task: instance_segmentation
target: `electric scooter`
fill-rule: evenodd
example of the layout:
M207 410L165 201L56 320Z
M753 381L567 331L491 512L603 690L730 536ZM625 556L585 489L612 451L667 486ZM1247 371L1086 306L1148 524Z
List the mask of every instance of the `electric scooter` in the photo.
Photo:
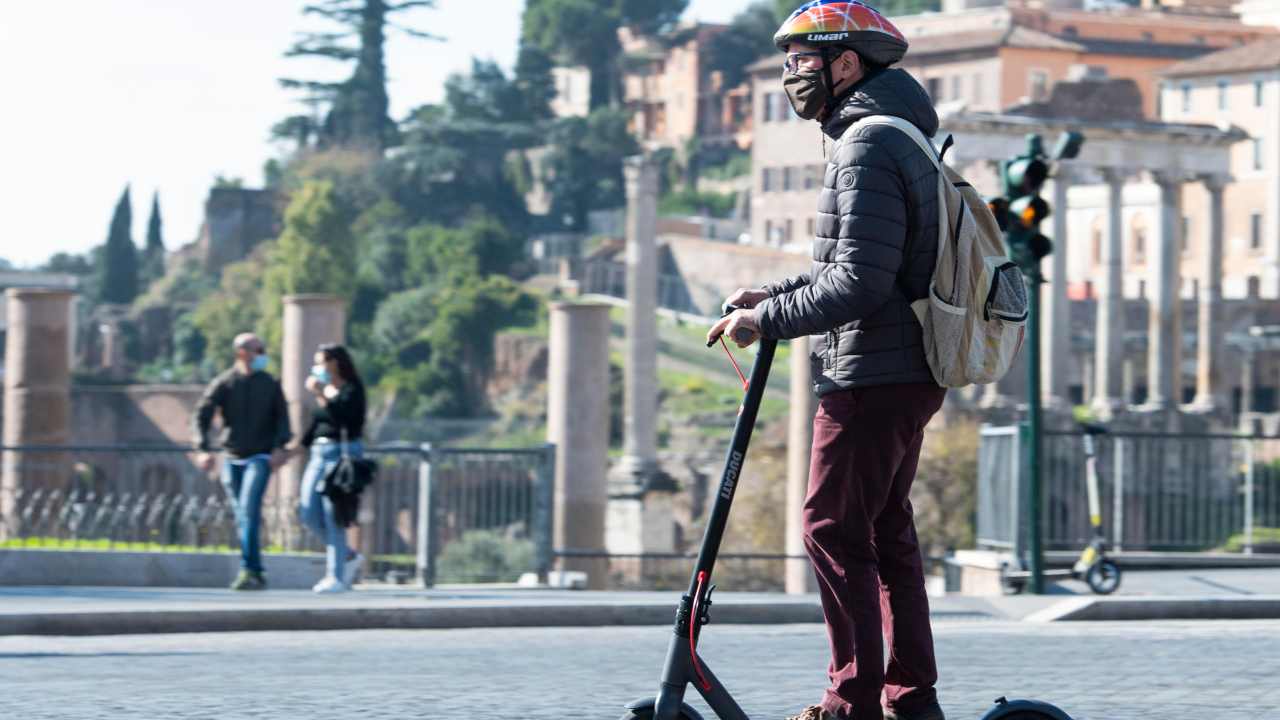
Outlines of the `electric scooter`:
M1042 577L1072 579L1084 581L1094 593L1102 595L1112 594L1119 587L1122 574L1120 567L1112 560L1106 557L1107 544L1103 529L1102 522L1095 437L1107 433L1107 429L1102 425L1079 423L1083 434L1083 445L1086 458L1086 480L1090 519L1093 536L1071 569L1059 570L1046 570L1042 572ZM1029 581L1031 573L1025 570L1006 570L1004 574L1005 587L1011 592L1020 594Z
M620 720L702 720L702 716L683 700L688 687L692 684L720 720L750 720L725 687L697 653L697 643L703 627L710 622L711 596L715 586L710 581L776 349L777 340L762 338L759 345L749 381L737 370L745 385L745 397L739 411L725 466L687 592L682 597L678 607L657 696L633 701ZM983 720L1072 720L1067 714L1054 706L1036 701L999 698L995 706L983 716ZM738 308L725 305L725 316ZM722 338L715 338L708 346L718 341L729 351ZM738 364L729 353L736 370Z

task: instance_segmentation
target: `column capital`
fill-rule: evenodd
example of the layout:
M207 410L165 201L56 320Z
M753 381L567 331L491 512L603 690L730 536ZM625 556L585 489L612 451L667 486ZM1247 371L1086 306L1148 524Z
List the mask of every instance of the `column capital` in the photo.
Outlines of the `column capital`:
M657 163L649 152L624 158L623 166L626 192L629 198L643 194L656 194L658 190L658 182Z
M1209 173L1201 175L1197 178L1209 193L1219 194L1223 192L1226 186L1232 182L1232 178L1229 174L1221 173Z
M1104 183L1115 186L1117 185L1122 186L1130 180L1136 173L1128 168L1107 166L1108 167L1098 167L1096 170Z
M1168 170L1151 170L1149 173L1153 182L1164 190L1175 189L1185 183L1189 179L1184 171Z

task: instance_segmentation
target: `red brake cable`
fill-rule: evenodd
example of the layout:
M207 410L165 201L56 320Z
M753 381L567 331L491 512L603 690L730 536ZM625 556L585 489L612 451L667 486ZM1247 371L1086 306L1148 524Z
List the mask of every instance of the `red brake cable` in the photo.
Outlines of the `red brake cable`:
M689 647L694 669L701 687L705 690L711 690L711 685L702 672L697 654L695 641L698 615L698 606L706 576L706 571L699 571L697 578L697 588L693 600L689 622Z
M722 333L719 339L721 344L732 363L743 384L744 391L748 388L749 384L735 358L727 346L724 339L724 335Z

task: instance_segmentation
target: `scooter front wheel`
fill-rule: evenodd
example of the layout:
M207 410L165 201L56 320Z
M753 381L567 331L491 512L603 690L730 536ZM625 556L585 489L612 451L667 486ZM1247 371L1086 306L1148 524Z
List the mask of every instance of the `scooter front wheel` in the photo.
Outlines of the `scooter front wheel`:
M1089 568L1086 574L1085 581L1096 594L1105 595L1113 593L1120 585L1122 573L1118 565L1109 559L1102 559Z
M654 716L652 709L642 711L627 711L619 720L653 720ZM698 715L691 715L681 712L676 720L702 720Z
M653 720L655 713L656 698L637 701L627 706L627 710L620 720ZM681 708L676 720L703 720L701 716L686 703L681 703Z

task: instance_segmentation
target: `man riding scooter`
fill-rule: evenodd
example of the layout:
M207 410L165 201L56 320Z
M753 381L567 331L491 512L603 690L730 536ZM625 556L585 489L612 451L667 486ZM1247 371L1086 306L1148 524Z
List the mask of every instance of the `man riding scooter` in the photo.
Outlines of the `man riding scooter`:
M926 424L941 407L946 391L935 382L926 361L920 325L909 304L927 295L937 251L939 228L938 169L907 135L886 125L858 124L861 118L888 115L908 121L929 137L938 130L938 119L926 91L906 71L893 67L909 48L903 34L875 9L857 2L817 0L799 7L779 29L774 42L786 54L783 86L797 115L819 123L830 151L819 199L811 271L805 274L737 292L727 302L741 308L717 323L707 338L726 334L745 347L739 337L792 338L814 335L813 372L820 401L814 424L810 477L803 513L805 544L816 574L830 642L829 686L818 704L808 707L792 720L854 719L944 720L935 689L937 674L922 563L909 497ZM884 664L884 641L890 645L888 668Z

